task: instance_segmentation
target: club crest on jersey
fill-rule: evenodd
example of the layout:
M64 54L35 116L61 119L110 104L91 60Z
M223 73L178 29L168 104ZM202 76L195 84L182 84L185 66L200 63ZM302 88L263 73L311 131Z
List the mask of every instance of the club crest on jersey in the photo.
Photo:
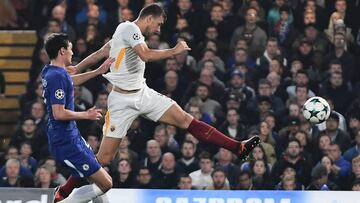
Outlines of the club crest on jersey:
M111 132L115 131L115 126L111 126L110 129Z
M89 169L89 165L88 164L84 164L83 166L82 164L82 167L84 171L88 171Z
M134 33L133 36L134 41L135 40L139 40L140 39L140 35L138 33Z
M60 89L59 89L55 91L55 98L59 100L63 99L65 95L65 94L64 90Z

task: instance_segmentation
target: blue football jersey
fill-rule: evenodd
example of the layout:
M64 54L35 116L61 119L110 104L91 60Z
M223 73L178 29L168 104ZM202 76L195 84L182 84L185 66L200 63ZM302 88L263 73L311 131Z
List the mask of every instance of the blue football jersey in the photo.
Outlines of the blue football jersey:
M74 139L78 139L78 130L76 126L76 122L72 120L70 121L63 121L55 120L53 114L52 109L52 105L56 104L60 104L64 105L65 109L69 110L74 111L74 96L73 83L71 78L64 68L58 67L51 65L46 65L43 69L41 74L42 78L42 82L44 90L43 94L44 100L49 117L48 120L47 131L49 143L50 146L62 145L71 143Z

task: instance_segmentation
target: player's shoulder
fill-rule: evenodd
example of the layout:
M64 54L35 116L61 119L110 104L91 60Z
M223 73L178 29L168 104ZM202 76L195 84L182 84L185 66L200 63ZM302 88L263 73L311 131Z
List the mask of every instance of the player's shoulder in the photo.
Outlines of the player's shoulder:
M137 31L139 30L138 26L133 22L125 21L127 22L120 23L117 28L117 32L122 32Z
M50 65L49 65L44 68L45 69L44 78L48 80L58 80L65 79L66 77L66 71L62 68L55 67Z

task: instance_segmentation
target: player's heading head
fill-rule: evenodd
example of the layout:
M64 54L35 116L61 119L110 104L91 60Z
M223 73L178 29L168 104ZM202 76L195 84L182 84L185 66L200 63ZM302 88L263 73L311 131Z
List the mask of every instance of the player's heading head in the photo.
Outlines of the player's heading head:
M160 33L160 28L162 24L163 26L165 19L166 21L166 14L163 8L158 4L156 2L145 7L140 11L139 15L138 20L144 22L145 24L145 32L142 34L149 35L156 33Z
M66 34L60 33L54 33L50 35L49 36L45 42L45 49L51 61L52 60L59 60L66 65L66 66L71 64L71 59L73 54L72 49L72 44L69 40L68 36Z

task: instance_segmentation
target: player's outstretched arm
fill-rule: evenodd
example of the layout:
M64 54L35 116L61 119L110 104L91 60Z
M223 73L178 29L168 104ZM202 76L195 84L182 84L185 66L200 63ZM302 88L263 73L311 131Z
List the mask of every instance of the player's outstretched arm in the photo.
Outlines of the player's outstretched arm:
M97 63L104 58L108 57L109 55L110 50L111 46L110 47L111 40L104 45L98 50L88 56L75 66L66 67L71 71L76 70L75 74L76 73L80 73L84 71L84 70Z
M72 75L71 77L73 81L74 85L80 85L90 79L97 76L98 75L106 73L109 69L111 65L114 61L114 59L112 58L108 58L98 69L84 73L79 74L75 75Z
M135 46L134 49L141 59L146 62L159 60L171 57L179 54L183 52L191 50L184 40L177 43L177 44L174 48L161 50L151 49L150 50L146 44L147 43L141 43Z
M63 104L54 104L52 105L52 109L53 115L55 120L64 120L62 121L69 120L81 120L85 119L90 120L99 120L102 116L101 112L103 111L101 109L97 109L94 107L91 108L86 111L81 112L77 112L66 109L65 108Z

